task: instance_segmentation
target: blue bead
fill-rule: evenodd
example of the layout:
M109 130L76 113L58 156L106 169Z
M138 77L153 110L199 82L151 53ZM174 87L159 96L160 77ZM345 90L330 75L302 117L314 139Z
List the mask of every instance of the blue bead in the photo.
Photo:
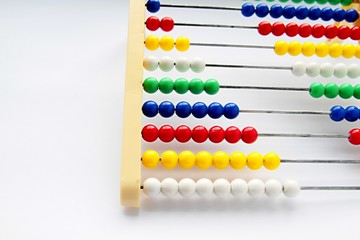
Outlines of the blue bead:
M346 13L344 9L340 8L336 8L334 11L333 20L337 22L340 22L344 20L345 18Z
M284 7L283 10L283 17L287 19L290 19L294 17L296 12L296 10L294 6L288 5Z
M358 20L359 16L359 14L355 9L351 8L352 9L348 9L346 12L345 16L345 20L348 22L356 22L354 21Z
M248 17L252 16L255 12L255 8L253 4L249 3L244 3L246 4L243 4L241 9L243 16Z
M215 103L211 103L208 108L208 114L211 118L216 119L220 118L223 114L224 113L224 109L222 105L220 103L214 102Z
M269 13L269 9L267 5L265 4L258 4L256 7L255 13L258 17L262 18L267 16Z
M334 12L331 8L327 7L326 7L321 10L321 14L320 18L324 21L328 21L333 19L334 13Z
M314 6L310 8L309 11L308 18L311 20L317 20L319 19L321 15L321 11L318 7Z
M357 107L353 106L350 106L346 108L346 110L345 119L350 122L354 122L358 120L360 116L360 111Z
M330 117L333 121L338 122L343 121L345 117L346 111L343 107L337 105L337 106L332 107L330 110Z
M148 11L152 13L155 13L159 11L160 9L160 4L159 0L148 0L146 6Z
M238 106L234 103L229 103L224 106L224 116L229 119L234 119L238 116L240 111Z
M207 115L208 111L208 108L205 103L201 102L198 102L194 104L192 108L192 113L195 118L203 118Z
M188 102L182 101L183 102L179 102L176 106L176 113L178 117L182 118L186 118L190 116L192 112L192 110L191 106Z
M150 101L145 102L142 107L142 111L145 116L150 118L154 117L158 114L159 110L158 104L155 102L150 100Z
M302 20L307 18L308 16L309 11L307 7L303 6L300 6L297 8L296 9L295 15L297 19Z
M175 108L173 104L172 103L168 101L165 101L161 103L159 107L159 113L162 117L167 118L171 117L171 115L172 117L175 111Z
M283 14L283 8L282 6L278 4L275 4L271 6L270 9L270 16L273 18L280 18Z

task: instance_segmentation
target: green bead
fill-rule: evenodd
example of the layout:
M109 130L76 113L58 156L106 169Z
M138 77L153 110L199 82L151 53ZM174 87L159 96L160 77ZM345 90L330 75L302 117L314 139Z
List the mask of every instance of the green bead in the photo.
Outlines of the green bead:
M332 5L336 5L340 4L341 0L329 0L329 3Z
M334 83L327 83L329 84L325 85L325 92L324 94L326 97L331 99L337 97L339 94L339 90L340 90L338 85Z
M353 2L353 0L341 0L341 5L344 6L348 6L352 4Z
M159 85L158 81L156 81L158 80L152 77L148 77L150 78L146 78L143 83L143 87L144 91L151 94L157 92Z
M191 79L189 88L191 92L191 93L195 94L199 94L203 92L204 90L204 84L202 80L196 78L192 80Z
M312 4L316 1L314 0L305 0L303 1L307 4Z
M267 0L267 2L274 2L276 0Z
M354 93L354 87L352 85L345 83L340 86L339 96L344 99L348 99L352 97L353 97Z
M174 86L175 91L179 94L184 94L189 91L189 83L186 79L182 78L180 78L175 81Z
M159 89L162 93L167 94L171 93L174 89L174 81L173 83L172 79L168 78L164 78L160 80L159 85Z
M353 96L357 99L360 99L360 84L358 84L354 86L354 92Z
M279 0L279 2L285 3L289 1L287 0Z
M310 95L314 98L319 98L323 96L325 92L325 88L323 84L316 82L312 84L311 83L310 90Z
M316 0L317 3L322 5L327 3L329 1L327 0Z
M297 4L303 1L301 0L292 0L292 2Z
M210 95L214 95L218 93L220 88L219 82L217 80L213 79L210 79L205 82L205 84L204 89L206 93Z

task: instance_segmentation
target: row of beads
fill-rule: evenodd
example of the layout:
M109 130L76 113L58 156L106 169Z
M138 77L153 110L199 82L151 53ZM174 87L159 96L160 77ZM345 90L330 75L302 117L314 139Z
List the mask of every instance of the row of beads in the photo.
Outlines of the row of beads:
M282 184L277 180L271 179L264 182L258 179L253 179L248 182L242 179L236 179L230 182L225 179L218 179L213 182L208 179L200 179L196 182L189 178L185 178L177 182L175 179L167 178L161 181L155 178L149 178L144 181L142 188L145 194L151 197L157 197L161 193L166 197L174 197L179 193L181 196L187 198L192 197L196 194L200 197L204 198L212 196L214 194L218 197L227 197L231 195L235 197L242 197L248 194L252 197L259 197L266 195L269 197L277 197L281 195L281 193L290 198L296 197L300 193L301 189L300 185L295 180L287 180Z
M178 58L175 60L168 56L163 57L159 59L157 57L153 56L148 56L144 58L143 63L143 67L148 71L154 71L158 69L159 67L162 71L166 72L170 72L174 67L180 72L185 72L189 70L190 68L193 72L198 73L203 72L206 66L204 60L200 58L196 58L191 61L189 59L182 57Z
M328 43L318 43L316 46L313 42L308 42L302 43L295 41L288 43L284 41L279 41L275 43L274 50L277 55L283 55L288 54L292 56L297 56L301 54L307 57L311 57L311 56L315 55L319 57L324 57L329 56L333 58L343 57L346 58L354 58L352 57L360 58L360 45L356 45L348 44L342 45L338 43L326 44Z
M349 38L353 40L360 40L360 26L354 26L351 28L345 25L337 27L336 25L329 25L325 27L321 24L316 24L312 26L310 24L306 23L299 25L293 22L289 23L285 25L281 22L276 22L272 24L267 21L262 21L258 26L258 30L259 34L265 36L271 33L275 36L281 36L285 34L290 37L293 37L298 35L304 38L311 36L315 38L320 38L325 36L326 38L331 39L336 37L343 40Z
M316 3L320 4L324 4L328 3L332 5L336 5L341 4L343 6L349 6L349 5L354 2L351 0L291 0L291 2L296 3L301 3L303 1L308 4L312 4L316 2ZM279 2L285 3L289 1L290 0L279 0ZM267 2L273 2L276 0L267 0ZM258 1L260 0L255 0Z
M163 50L165 51L169 51L173 50L174 46L179 52L184 52L188 50L190 46L190 40L186 37L183 36L179 37L175 40L172 37L168 36L163 36L163 37L159 39L159 37L155 35L149 35L145 40L145 47L149 50L154 51L158 49L159 47Z
M155 16L151 16L149 17L148 17L145 23L146 26L148 30L153 31L155 31L159 29L160 27L163 31L167 32L170 32L174 27L174 20L170 17L165 17L160 20L160 19Z
M357 98L355 99L360 99L360 84L353 86L349 84L345 83L341 85L340 86L334 83L329 83L324 86L322 83L316 82L312 84L311 85L309 91L310 95L314 98L319 98L324 96L330 99L334 98L338 96L339 96L344 99L348 99L352 97Z
M192 151L182 151L179 155L175 152L170 150L163 152L161 156L154 150L147 150L142 156L142 163L146 168L155 169L161 161L162 166L167 169L174 169L178 165L182 168L187 170L197 166L199 169L206 170L213 166L217 169L220 170L226 169L229 165L236 170L240 170L247 166L252 170L258 170L264 166L269 170L276 170L280 165L281 160L277 154L272 152L268 153L264 156L257 152L250 153L247 157L244 153L238 152L233 152L230 156L226 153L221 151L217 152L212 155L206 151L199 152L195 155Z
M349 22L355 22L359 18L359 14L356 10L351 8L347 10L340 8L332 9L328 7L321 9L319 7L315 6L308 8L304 6L300 6L296 8L290 5L284 6L284 7L278 4L273 5L269 8L267 5L262 3L257 5L256 7L250 3L245 3L242 7L242 12L243 16L248 17L255 15L261 18L265 17L269 15L273 18L283 17L287 19L298 18L296 19L302 20L308 18L311 20L316 20L320 19L324 21L328 21L333 20L336 22L346 21Z
M353 79L360 77L360 65L354 64L347 65L343 63L338 63L334 64L330 63L322 63L320 64L316 62L302 63L304 62L295 62L292 67L291 73L296 76L302 76L306 74L307 76L312 77L322 76L322 77L326 78L334 76L338 78L343 78L346 76Z
M330 111L330 118L334 121L339 122L344 120L344 119L350 122L354 122L359 120L360 118L360 111L358 107L352 106L347 107L346 109L341 106L337 106L339 105L332 107Z
M225 140L229 143L233 144L238 142L241 140L245 143L249 144L253 143L257 140L258 136L257 130L252 127L245 127L242 131L236 127L233 126L229 127L225 130L219 126L212 126L209 130L203 126L196 126L191 130L189 126L182 125L176 128L176 131L171 125L165 125L159 128L151 124L150 124L143 127L142 132L142 138L147 142L153 142L159 139L163 142L167 143L173 141L175 138L179 143L184 143L188 142L192 139L195 143L202 143L209 139L212 143L219 143Z

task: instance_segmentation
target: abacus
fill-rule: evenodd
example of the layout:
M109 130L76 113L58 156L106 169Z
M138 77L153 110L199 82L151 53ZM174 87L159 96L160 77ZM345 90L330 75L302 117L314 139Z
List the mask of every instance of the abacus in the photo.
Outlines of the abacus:
M360 96L360 66L357 62L360 57L360 28L356 23L359 18L358 10L351 8L352 0L328 0L292 0L291 4L283 0L268 3L245 1L220 2L216 1L182 3L169 0L132 0L130 8L127 67L125 89L121 184L121 202L124 207L139 207L141 194L151 197L235 197L276 197L282 194L291 198L306 190L360 190L360 185L318 184L314 178L310 184L303 185L291 178L278 180L277 171L280 165L319 165L323 168L330 166L353 166L360 163L357 158L360 142L360 129L356 125L360 118L360 109L356 106ZM312 152L311 157L307 157L306 151Z

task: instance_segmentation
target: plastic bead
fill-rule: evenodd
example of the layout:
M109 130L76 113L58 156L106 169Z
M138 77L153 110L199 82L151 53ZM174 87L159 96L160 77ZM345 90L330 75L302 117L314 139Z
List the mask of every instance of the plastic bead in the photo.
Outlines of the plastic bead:
M315 3L315 0L304 0L304 2L308 4L312 4Z
M192 133L191 129L188 126L182 125L178 127L175 132L175 137L177 141L181 143L185 143L189 141L192 137Z
M246 155L240 152L235 152L231 154L229 158L230 164L230 165L233 169L238 170L242 169L246 166L247 160Z
M176 79L174 83L174 89L176 93L180 94L184 94L188 92L189 90L189 83L186 79L182 78L178 78L180 79Z
M231 126L232 127L228 127L225 131L225 138L227 142L233 144L239 142L241 138L241 132L237 127Z
M343 77L347 76L348 70L348 66L343 63L337 63L336 65L335 63L334 70L334 76L338 78L345 78Z
M230 183L231 187L231 192L234 197L241 197L247 194L248 192L248 184L242 179L235 179Z
M212 195L214 190L213 183L208 179L202 178L204 179L199 179L196 183L196 192L200 197L204 198L208 197Z
M283 191L284 195L290 198L294 198L294 197L298 196L301 190L300 186L297 181L292 180L288 180L283 183Z
M330 48L328 44L324 43L318 43L316 46L316 52L315 54L319 57L324 57L328 55L329 53Z
M142 111L145 116L150 118L155 117L158 113L158 108L159 108L157 103L153 101L148 101L144 103L142 107Z
M294 6L288 5L284 7L283 10L283 17L287 19L290 19L294 17L296 13L296 10Z
M243 16L248 17L252 16L255 12L255 8L253 4L249 3L246 3L242 5L241 11L243 15Z
M360 84L358 84L354 86L354 95L353 93L354 98L359 99L360 99Z
M149 17L148 17L146 21L146 25L147 29L151 31L155 31L159 29L160 27L160 22L159 18L158 18L155 16L151 16Z
M272 29L271 31L274 36L280 36L284 34L286 30L286 29L285 25L281 22L276 22L272 25Z
M288 53L293 56L297 56L298 55L301 53L302 49L301 43L296 41L292 41L294 42L290 42L288 48Z
M218 126L214 126L209 129L209 135L208 137L210 141L214 143L218 143L222 142L225 138L225 132L222 128Z
M179 189L179 191L180 195L187 198L191 197L195 194L196 190L196 184L192 179L186 178L181 180L180 180L178 185Z
M330 45L329 50L329 55L334 58L338 58L339 57L342 55L343 47L338 43L334 43Z
M205 85L203 81L201 79L195 78L190 81L189 88L190 92L197 95L198 94L202 93L204 90Z
M354 91L354 87L349 84L345 83L340 86L339 96L344 99L348 99L352 97L353 97Z
M148 71L155 71L159 66L159 62L158 58L157 58L153 56L146 56L143 61L143 65L144 69L146 69Z
M145 180L143 184L143 190L146 195L150 197L156 197L160 194L161 188L161 184L159 180L155 178L149 178Z
M346 110L345 119L350 122L354 122L359 120L360 115L360 111L357 107L353 106L350 106L346 108Z
M270 170L274 170L278 168L279 167L281 162L280 158L276 153L270 152L265 155L263 159L263 165L264 165L266 169Z
M282 189L283 187L281 183L277 180L271 179L265 182L265 194L270 197L277 197L282 193Z
M283 14L283 8L282 6L278 4L275 4L271 6L270 9L270 16L275 19L278 18L280 18Z
M146 7L149 12L154 13L158 12L160 9L160 4L159 0L148 0L146 4Z
M149 151L144 152L142 156L142 164L147 168L152 169L157 167L159 163L159 159L160 159L159 155L156 151L152 150L147 150Z
M302 38L306 38L310 36L312 32L312 28L309 24L305 23L304 23L300 25L299 28L299 36L304 37Z
M348 71L347 76L350 78L354 79L359 77L360 75L360 65L354 64L350 64L348 67Z
M333 17L334 13L332 9L328 7L326 7L321 10L321 14L320 18L324 21L329 21L333 19Z
M161 181L161 193L166 197L175 197L178 192L178 183L175 179L169 178L167 178Z
M359 15L358 11L352 8L351 8L347 10L346 11L344 19L346 20L346 21L351 23L356 21L357 19L358 21Z
M234 103L229 103L224 106L224 110L223 113L226 118L231 119L236 119L234 118L238 117L240 111L238 106Z
M202 70L203 72L206 66L204 60L200 58L196 58L194 59L193 59L190 65L191 68L193 72L198 73L202 72Z
M169 125L163 125L159 130L159 138L162 142L167 143L168 143L174 140L175 136L175 131L173 127Z
M247 166L252 170L256 170L260 169L263 165L263 157L260 153L256 152L252 152L254 153L250 153L247 157Z
M220 88L219 82L217 80L213 79L210 79L206 81L204 87L205 92L210 95L214 95L218 93Z
M341 2L340 2L342 6L348 6L353 3L353 0L341 0Z
M216 179L213 184L214 188L214 192L217 197L225 197L229 195L231 191L231 186L229 182L225 179Z
M346 110L342 107L340 106L333 106L330 110L330 119L336 122L339 122L345 119Z
M176 106L176 115L181 118L186 118L190 116L192 112L192 110L191 106L188 102L183 101L179 102Z
M149 50L154 51L158 49L159 47L159 39L158 37L154 35L152 35L148 36L145 40L145 47Z
M183 73L183 72L187 72L190 68L190 61L186 58L182 57L175 59L175 66L176 70Z
M288 47L289 47L287 43L284 41L277 41L275 44L274 50L276 54L282 56L280 55L285 55L288 51Z
M291 71L294 76L299 76L297 77L303 76L306 72L306 64L302 62L295 62L292 67L292 70Z
M356 58L360 59L360 46L358 46L360 45L356 46L356 50L355 55Z
M183 52L187 51L189 49L190 45L190 40L186 37L185 37L181 36L183 37L178 37L176 40L175 46L178 51Z
M174 39L172 37L168 36L165 36L161 38L159 44L162 50L167 51L171 51L174 47Z
M351 34L351 30L348 26L344 25L343 25L339 27L338 30L338 35L337 35L339 39L343 40L349 38Z
M351 144L356 145L360 145L360 129L358 128L356 128L349 131L349 136L348 140Z
M190 169L194 167L195 165L196 159L194 154L190 151L184 151L179 154L179 166L180 166L184 169Z
M199 118L199 119L203 118L207 115L208 111L207 105L202 102L198 102L194 104L192 108L192 114L195 118Z
M323 84L316 82L312 84L311 83L310 90L310 95L314 98L319 98L323 96L324 96L325 90L325 88Z
M320 66L320 75L325 78L328 78L334 75L334 65L330 63L322 63Z
M258 33L263 36L269 35L271 33L272 27L270 22L266 21L263 21L259 23L258 28Z
M166 150L168 151L163 152L161 156L161 163L164 168L169 169L173 169L177 166L178 162L178 157L177 153L171 150Z
M307 7L303 6L300 6L296 8L296 10L295 15L297 19L302 20L306 19L308 17L309 11Z
M333 38L337 37L338 33L338 28L334 25L328 25L327 27L326 25L325 32L325 37L329 39L333 39Z
M346 15L346 13L344 9L340 8L336 8L334 11L333 20L336 22L340 22L344 20Z
M255 128L251 127L245 127L242 132L242 138L243 142L249 144L253 143L257 140L258 134L258 133Z
M174 20L170 17L166 17L162 18L162 19L160 23L160 27L163 31L167 32L171 32L169 31L173 30L174 26Z
M221 117L221 115L222 117L224 113L224 109L223 107L220 103L214 102L215 103L211 103L208 107L208 113L209 117L214 118L212 119L217 119Z
M321 5L324 4L325 4L329 1L327 0L316 0L317 3Z
M353 40L360 40L360 27L358 26L353 26L351 30L350 38Z
M315 21L313 20L318 20L321 16L321 11L318 7L314 6L309 8L309 12L308 17L309 19Z
M261 18L266 17L269 13L269 9L267 5L265 4L259 4L256 6L255 13L259 18Z
M320 38L324 36L326 31L325 27L323 25L319 24L315 24L312 28L312 36L315 38Z
M325 85L325 90L324 94L327 98L331 99L337 97L339 94L340 89L338 85L334 83L329 83Z
M212 155L208 152L204 151L200 151L202 152L197 153L196 158L196 163L197 167L203 170L205 170L211 167L212 165Z
M167 118L169 118L173 116L175 112L175 108L173 104L172 103L168 101L163 101L165 102L160 103L159 108L159 113L162 117Z
M286 27L285 32L287 36L292 37L296 36L299 32L299 26L295 23L290 23L286 25Z
M314 55L316 50L316 47L314 43L310 42L305 42L302 47L302 50L301 51L304 56L309 57Z
M227 153L220 151L213 154L213 166L217 169L221 170L227 168L229 164L229 157Z
M346 44L343 46L343 50L342 55L344 58L351 58L355 56L356 50L355 46L351 44Z
M253 179L248 182L248 192L251 197L259 197L263 195L264 195L265 191L265 186L264 182L258 179Z
M208 131L205 127L201 126L196 126L192 131L192 138L195 142L200 143L201 143L205 142L208 138Z
M174 67L174 62L172 58L165 56L166 57L162 57L159 61L159 67L162 71L166 72L170 72Z
M146 78L143 83L143 87L144 91L150 94L152 94L156 92L157 92L158 88L158 84L159 84L157 80L158 79L156 79L152 77L148 77L150 78Z
M329 0L329 3L332 5L336 5L340 4L341 0Z
M156 126L149 124L150 125L146 125L142 130L141 135L142 133L142 138L147 142L153 142L157 140L158 138L158 130Z
M307 75L311 77L317 77L320 73L320 65L316 62L311 62L307 64L306 71Z
M303 0L292 0L292 2L297 4L301 2Z
M167 94L171 93L174 89L174 85L175 85L173 81L171 80L173 79L167 78L162 78L159 82L158 87L161 93L166 94Z

